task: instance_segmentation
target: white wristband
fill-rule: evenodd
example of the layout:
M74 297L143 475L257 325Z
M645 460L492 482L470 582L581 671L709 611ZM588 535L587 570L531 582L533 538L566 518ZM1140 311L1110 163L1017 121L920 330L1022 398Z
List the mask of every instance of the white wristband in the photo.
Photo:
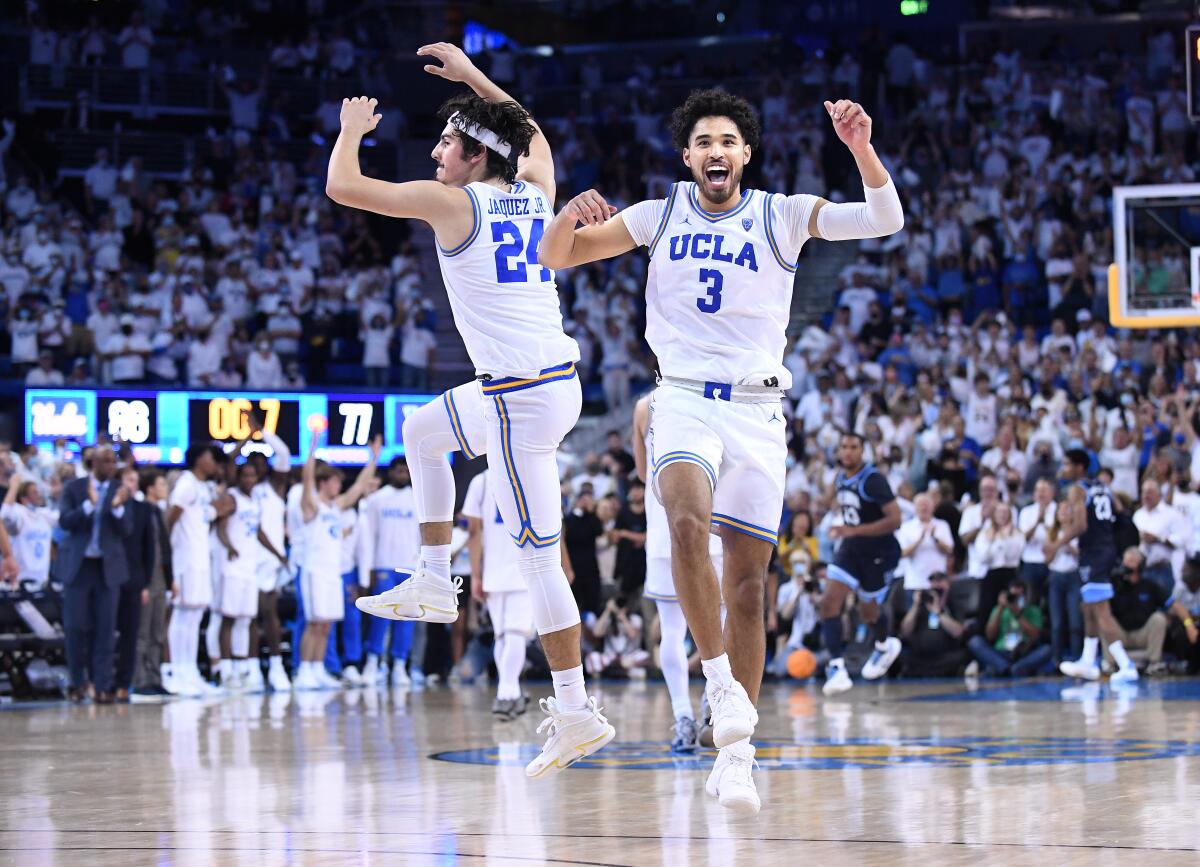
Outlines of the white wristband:
M874 188L864 186L865 202L847 203L827 203L819 211L817 217L817 227L820 238L833 241L871 238L894 234L904 226L904 213L894 184L890 176L882 187Z

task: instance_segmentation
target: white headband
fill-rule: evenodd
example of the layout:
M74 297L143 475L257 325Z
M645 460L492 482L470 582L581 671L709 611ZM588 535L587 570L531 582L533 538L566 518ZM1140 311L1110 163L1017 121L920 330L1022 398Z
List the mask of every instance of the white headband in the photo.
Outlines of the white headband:
M447 119L450 125L472 137L490 149L495 151L507 159L510 158L512 150L510 145L502 141L496 133L467 119L460 112L456 112Z

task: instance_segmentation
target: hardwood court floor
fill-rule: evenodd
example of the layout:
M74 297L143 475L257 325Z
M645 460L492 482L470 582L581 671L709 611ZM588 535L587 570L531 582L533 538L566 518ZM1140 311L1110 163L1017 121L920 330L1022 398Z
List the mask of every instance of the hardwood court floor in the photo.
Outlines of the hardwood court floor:
M759 789L765 805L758 817L738 819L703 794L704 770L712 758L676 759L665 748L671 712L662 684L604 685L601 695L619 738L593 762L544 781L526 781L522 768L540 713L510 724L492 723L486 686L434 689L406 696L376 691L178 701L162 706L72 707L58 703L0 711L0 863L28 865L203 864L396 864L815 865L1174 864L1200 864L1200 681L1166 681L1112 695L1107 687L1061 696L1066 683L982 684L976 692L947 681L860 686L839 700L825 700L813 687L767 686L761 704ZM544 696L548 686L532 683L530 693Z

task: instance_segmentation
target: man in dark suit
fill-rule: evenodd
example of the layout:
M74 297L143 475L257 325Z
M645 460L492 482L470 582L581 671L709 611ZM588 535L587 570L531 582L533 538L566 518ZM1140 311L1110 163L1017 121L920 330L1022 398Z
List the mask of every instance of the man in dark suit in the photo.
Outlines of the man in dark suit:
M143 604L149 602L149 588L151 572L155 566L157 543L153 506L136 498L139 486L139 473L134 467L127 467L120 472L120 484L129 489L129 500L126 507L130 514L130 533L124 541L127 560L128 578L120 587L116 618L117 631L116 702L129 703L134 676L139 630Z
M99 446L92 452L91 471L86 478L74 480L64 487L60 505L59 523L65 533L57 554L57 578L64 585L63 608L67 657L71 681L69 695L73 702L83 701L89 674L96 691L96 703L113 703L113 659L116 608L120 585L128 578L125 539L132 533L132 511L126 507L131 493L115 478L117 457L110 446Z

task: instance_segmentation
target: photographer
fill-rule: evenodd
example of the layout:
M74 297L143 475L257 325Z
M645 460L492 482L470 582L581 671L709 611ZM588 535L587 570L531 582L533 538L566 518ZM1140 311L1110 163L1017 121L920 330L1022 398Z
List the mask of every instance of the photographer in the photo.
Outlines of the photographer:
M963 645L965 625L952 615L947 606L950 583L945 573L939 572L930 576L930 589L917 591L912 604L901 623L900 634L906 645L901 657L902 673L908 677L941 677L959 675L971 656Z
M1200 636L1196 624L1187 608L1164 588L1146 575L1145 558L1137 548L1127 548L1123 556L1123 572L1116 584L1114 598L1110 602L1113 615L1122 632L1121 640L1127 650L1144 650L1146 658L1146 674L1158 674L1166 670L1161 660L1169 623L1168 614L1183 624L1188 645L1195 647Z
M972 636L967 646L987 675L994 676L1010 675L1018 678L1035 675L1051 658L1051 648L1041 640L1045 621L1042 610L1038 606L1027 601L1025 582L1014 578L1006 591L1002 591L990 613L983 634Z
M641 615L629 612L629 600L621 594L609 598L599 618L589 612L584 613L584 624L591 639L599 644L600 649L586 654L585 665L588 673L594 676L618 674L641 680L645 677L649 653L642 647L643 621Z

